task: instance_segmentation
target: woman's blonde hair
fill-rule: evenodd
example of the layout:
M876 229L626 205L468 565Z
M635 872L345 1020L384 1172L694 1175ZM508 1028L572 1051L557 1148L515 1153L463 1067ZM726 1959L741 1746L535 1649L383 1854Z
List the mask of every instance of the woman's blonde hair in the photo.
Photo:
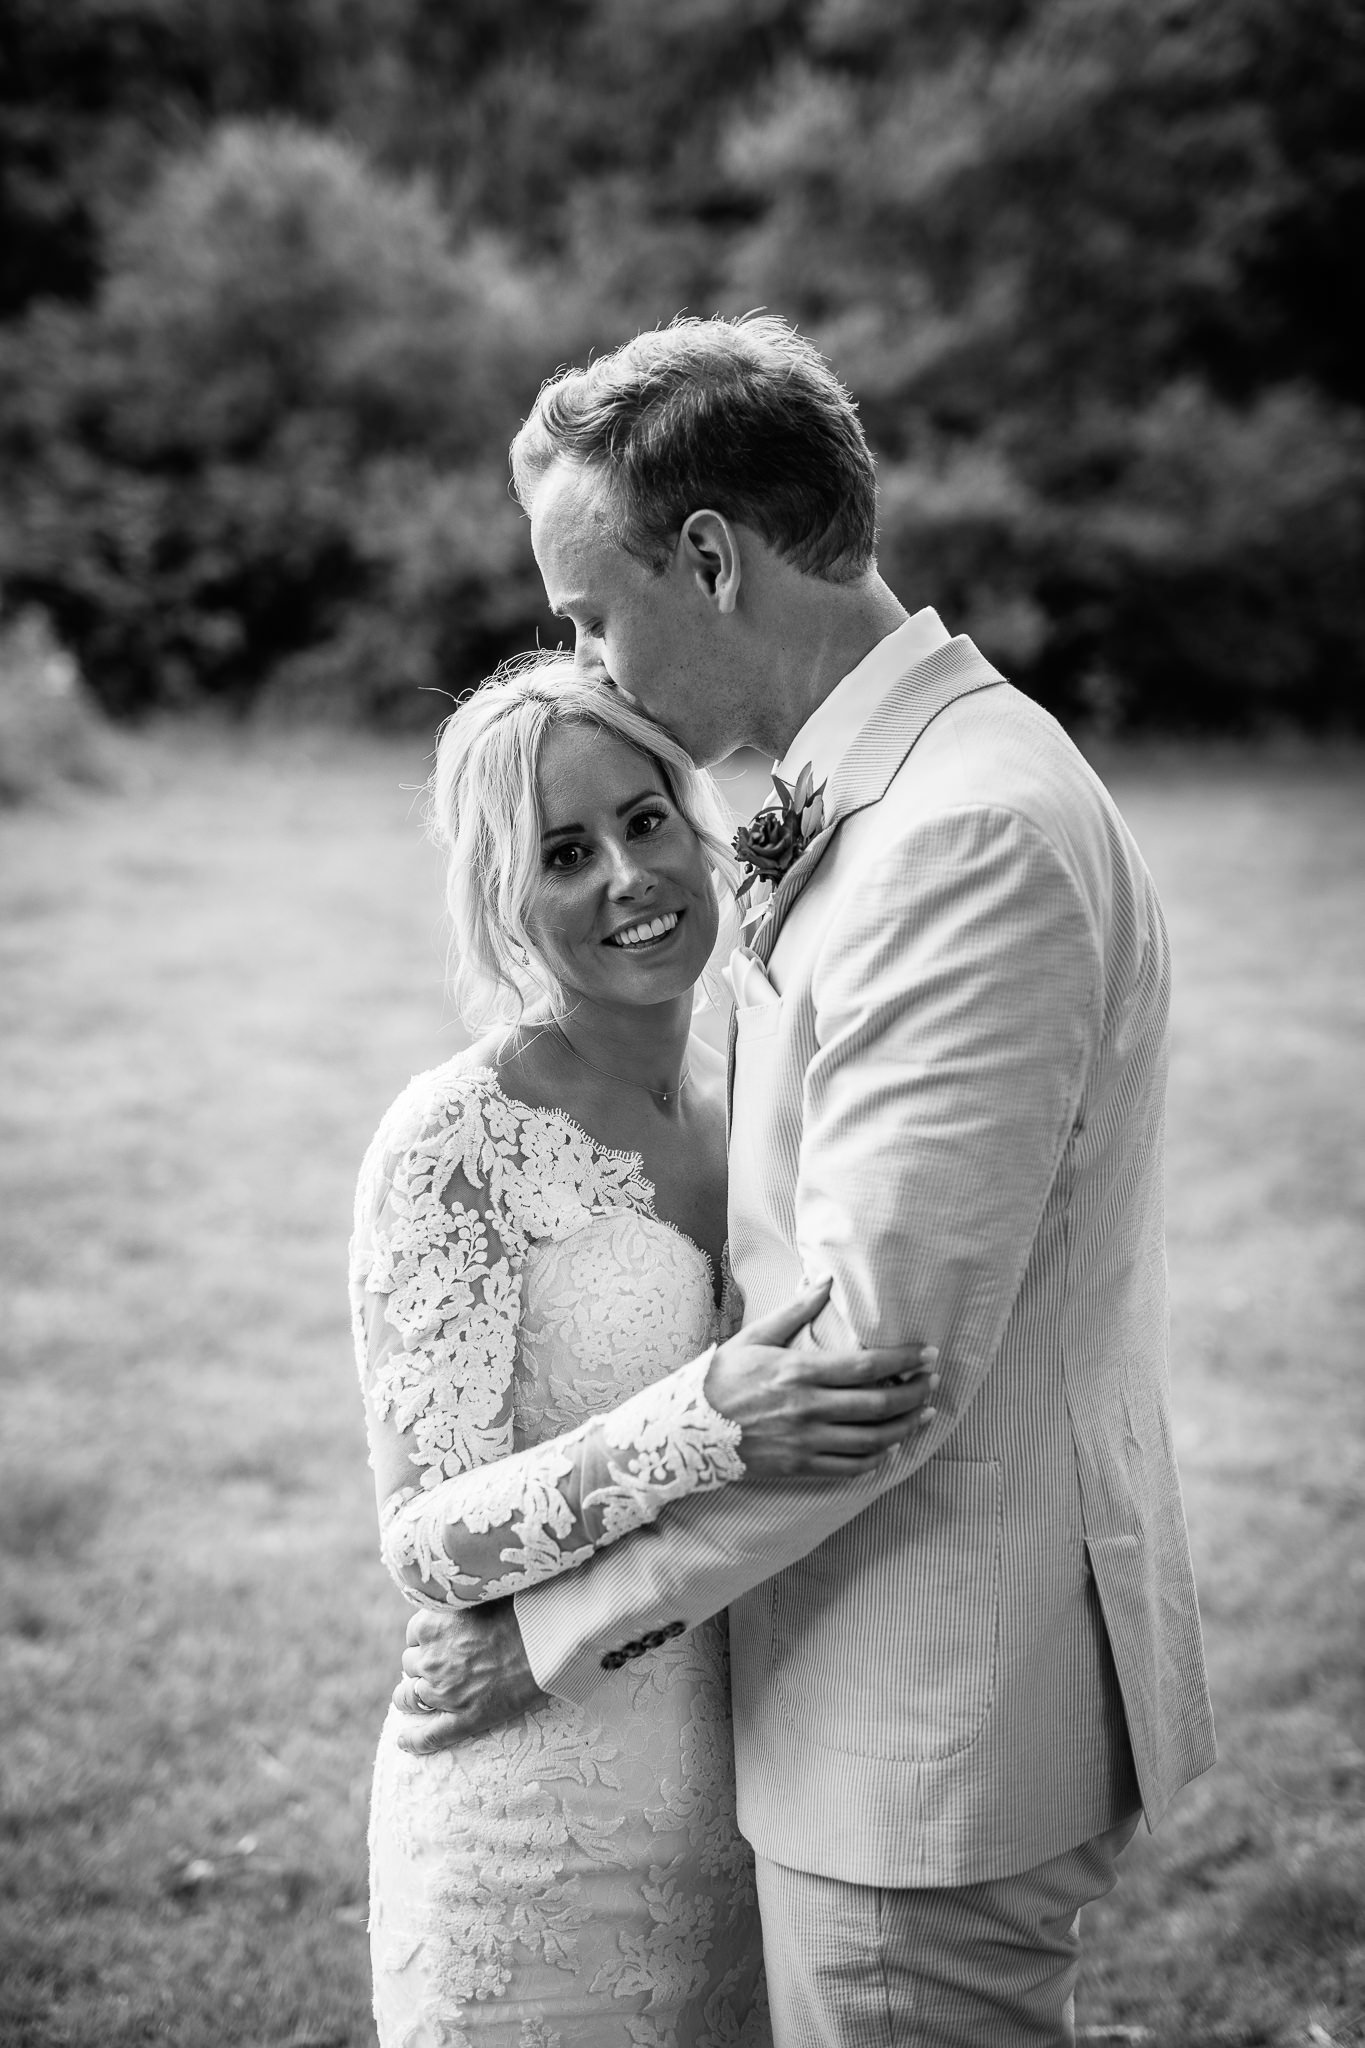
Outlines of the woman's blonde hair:
M520 1021L529 1004L546 1004L552 1016L566 1013L566 993L530 941L525 921L540 864L543 823L538 782L539 761L546 733L566 725L588 725L625 742L654 764L672 801L702 843L721 911L722 944L730 935L737 868L730 849L730 818L715 783L670 735L608 687L576 676L571 657L559 653L525 655L505 664L446 719L438 735L435 764L428 786L427 827L446 858L446 895L452 926L449 987L461 1021L471 1030Z

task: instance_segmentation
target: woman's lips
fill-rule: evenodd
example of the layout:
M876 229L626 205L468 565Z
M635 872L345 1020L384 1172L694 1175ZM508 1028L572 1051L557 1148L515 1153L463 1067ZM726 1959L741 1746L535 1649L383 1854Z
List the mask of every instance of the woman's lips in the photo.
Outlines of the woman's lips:
M619 950L637 950L660 943L677 929L681 921L681 913L676 911L655 913L652 918L640 919L611 935L605 942Z

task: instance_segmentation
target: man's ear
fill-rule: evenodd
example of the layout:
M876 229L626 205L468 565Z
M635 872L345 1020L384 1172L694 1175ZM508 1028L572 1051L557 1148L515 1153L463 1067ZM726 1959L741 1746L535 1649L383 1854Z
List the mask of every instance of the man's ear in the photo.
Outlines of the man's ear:
M735 611L741 580L741 563L739 542L735 528L723 514L703 508L690 514L681 527L678 546L680 559L685 572L722 615Z

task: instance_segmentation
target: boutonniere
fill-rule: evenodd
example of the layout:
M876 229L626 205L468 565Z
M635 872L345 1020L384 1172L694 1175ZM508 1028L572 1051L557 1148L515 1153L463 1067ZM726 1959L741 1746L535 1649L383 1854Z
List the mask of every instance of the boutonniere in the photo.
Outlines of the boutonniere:
M745 870L736 895L742 903L759 884L767 884L768 895L823 828L823 785L814 789L812 764L805 765L792 786L773 776L778 801L765 805L747 825L739 827L732 845ZM747 924L760 906L752 906Z

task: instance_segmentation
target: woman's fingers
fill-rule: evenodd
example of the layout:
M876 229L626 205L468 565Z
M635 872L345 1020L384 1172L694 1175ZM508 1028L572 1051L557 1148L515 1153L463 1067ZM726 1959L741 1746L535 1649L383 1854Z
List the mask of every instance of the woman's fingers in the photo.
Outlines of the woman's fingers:
M873 1455L856 1457L836 1454L813 1454L792 1477L815 1479L849 1480L878 1467L886 1456L886 1451Z
M902 1380L933 1369L939 1357L937 1345L919 1343L841 1354L814 1352L801 1355L800 1368L805 1378L815 1384L833 1387L857 1387Z
M937 1371L921 1371L908 1378L866 1386L830 1387L812 1383L805 1389L805 1410L794 1446L794 1470L812 1477L851 1477L875 1467L889 1454L927 1429L938 1413L929 1399L938 1383Z
M790 1348L793 1337L816 1318L828 1300L831 1282L824 1278L776 1312L755 1322L715 1351L705 1384L707 1398L720 1413L741 1426L741 1451L748 1473L756 1478L853 1476L870 1468L927 1427L935 1415L930 1399L938 1381L936 1345L919 1343L837 1352Z
M851 1424L830 1423L811 1427L804 1433L803 1446L812 1455L835 1454L848 1457L875 1458L896 1447L928 1425L935 1410L914 1410L910 1415L883 1423Z
M826 1276L807 1285L800 1294L782 1308L744 1328L740 1337L743 1344L784 1347L819 1314L828 1301L832 1282L830 1277Z
M804 1398L807 1415L814 1420L834 1423L869 1424L894 1421L923 1409L939 1383L938 1372L920 1372L908 1378L869 1387L830 1387L815 1383L805 1389Z
M873 1455L913 1438L931 1424L938 1412L932 1405L925 1405L885 1420L851 1421L837 1419L821 1422L807 1422L799 1440L803 1449Z

